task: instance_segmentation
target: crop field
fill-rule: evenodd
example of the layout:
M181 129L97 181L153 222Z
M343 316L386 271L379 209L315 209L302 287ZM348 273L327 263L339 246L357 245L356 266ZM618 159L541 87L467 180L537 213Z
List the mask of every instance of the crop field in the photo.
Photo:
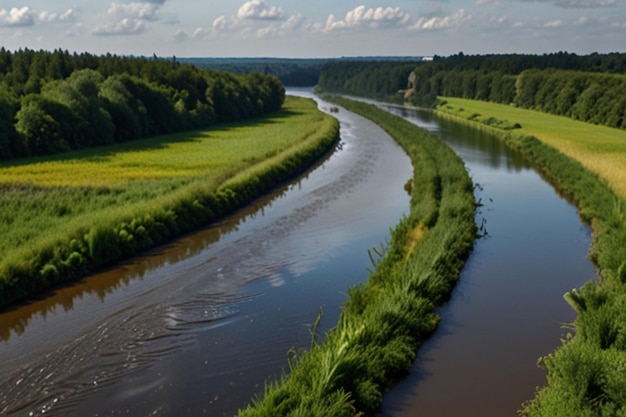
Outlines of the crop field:
M617 195L626 198L626 131L577 121L569 118L500 104L455 98L441 97L447 103L438 107L439 111L473 120L487 125L505 125L511 129L516 123L522 127L515 131L533 136L552 146L571 158L578 160L581 164L607 182Z
M54 262L64 264L70 275L122 257L97 255L95 230L113 230L118 240L122 237L134 240L130 246L133 252L151 245L149 241L163 240L150 235L169 236L190 228L184 216L199 217L190 221L195 224L214 217L215 207L223 205L212 196L211 205L207 201L208 195L233 182L240 188L250 179L255 185L236 192L232 191L220 201L236 206L255 191L248 188L274 186L285 179L285 158L319 151L321 137L325 137L325 150L336 135L336 121L318 110L314 101L289 96L281 111L250 121L225 125L206 130L157 137L124 144L40 158L7 162L0 165L0 283L52 272L44 281L64 280ZM286 163L292 172L302 161L297 158ZM152 234L148 228L157 222L161 232ZM185 204L190 205L191 211L184 208Z

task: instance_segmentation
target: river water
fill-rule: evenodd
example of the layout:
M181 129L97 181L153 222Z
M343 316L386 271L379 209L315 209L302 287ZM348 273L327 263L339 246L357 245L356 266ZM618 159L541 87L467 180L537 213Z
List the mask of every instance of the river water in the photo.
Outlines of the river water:
M68 287L54 291L48 297L0 314L0 415L109 416L125 415L140 416L231 416L263 390L266 380L278 377L286 366L289 348L309 348L311 341L310 329L323 308L319 333L337 323L340 304L347 298L347 288L367 279L367 268L371 266L368 250L389 238L389 230L409 208L409 198L403 186L413 175L409 158L380 128L360 117L342 110L336 115L341 121L341 140L336 150L309 173L220 223ZM331 106L320 101L321 108L328 110Z
M311 342L310 329L323 308L320 332L334 326L348 287L367 279L368 249L388 239L390 229L408 209L409 199L402 186L413 175L410 161L398 146L374 124L340 109L341 141L336 150L310 172L224 221L30 303L0 314L0 415L109 416L229 416L248 403L268 379L278 377L286 365L289 348L307 348ZM578 220L574 209L554 193L529 166L494 139L404 111L405 116L440 134L463 157L478 187L477 196L484 204L477 216L478 225L486 225L487 237L478 240L450 302L438 311L444 316L436 335L422 348L410 377L385 396L383 415L511 416L544 380L535 360L556 347L563 332L560 325L573 319L573 314L562 300L562 293L595 276L585 257L590 241L589 232ZM308 91L294 90L294 94L310 96ZM319 100L321 109L331 106Z
M590 229L580 223L576 209L561 197L516 153L508 149L497 138L442 120L436 120L431 114L390 106L382 106L435 133L460 155L477 187L474 195L483 205L477 213L476 221L488 235L476 241L474 251L463 270L450 301L438 310L442 320L436 333L422 347L409 377L385 396L382 415L386 417L418 416L422 417L515 416L523 402L532 398L536 387L545 385L545 373L537 365L537 359L553 351L568 331L566 325L574 320L575 314L562 297L565 292L595 278L595 269L586 257L591 243Z

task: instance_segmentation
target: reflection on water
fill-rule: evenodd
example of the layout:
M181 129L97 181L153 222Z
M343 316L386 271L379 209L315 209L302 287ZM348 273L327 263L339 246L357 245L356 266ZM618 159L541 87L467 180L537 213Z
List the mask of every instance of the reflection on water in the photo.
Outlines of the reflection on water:
M518 155L504 146L497 138L413 110L393 108L408 119L434 132L460 155L475 183L481 184L475 189L476 199L484 204L477 213L477 224L486 226L488 237L476 241L474 252L466 264L450 301L438 311L442 317L438 331L422 347L409 377L385 396L382 415L391 417L414 416L514 416L523 403L534 395L535 387L545 384L545 373L537 367L537 359L558 347L564 334L563 324L574 320L574 312L561 297L565 292L595 278L594 268L586 257L591 241L590 230L580 222L575 208L568 204Z
M128 287L132 281L141 280L149 273L167 265L175 264L196 255L224 236L236 230L248 220L263 215L266 208L271 208L273 202L283 197L290 187L298 187L301 181L306 180L309 173L305 173L302 177L289 186L280 187L271 194L264 196L227 219L201 231L195 232L192 236L182 238L170 244L158 248L143 256L137 257L131 261L92 275L88 278L47 292L28 302L11 308L1 313L0 339L8 342L12 334L19 335L23 334L31 319L45 319L50 314L54 314L58 311L69 312L74 308L75 301L87 298L97 298L104 303L107 296L124 287ZM320 161L313 169L324 162Z
M325 312L320 329L327 329L335 324L348 287L367 278L367 250L388 238L389 228L397 223L408 206L409 198L402 186L411 175L410 160L378 127L345 111L340 111L341 146L309 174L225 221L119 266L52 292L48 297L0 314L0 385L0 415L16 416L31 415L93 416L98 415L231 415L262 390L267 377L278 376L286 365L287 351L292 347L309 347L309 329L323 305Z

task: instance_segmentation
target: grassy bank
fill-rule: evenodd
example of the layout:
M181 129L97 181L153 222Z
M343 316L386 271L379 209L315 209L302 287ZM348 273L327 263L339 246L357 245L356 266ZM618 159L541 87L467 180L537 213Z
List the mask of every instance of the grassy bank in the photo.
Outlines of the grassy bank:
M414 168L414 176L407 189L411 191L410 211L392 231L390 243L370 253L375 266L367 282L349 290L349 298L343 307L337 326L327 334L325 341L313 343L310 351L294 353L289 362L290 374L267 386L264 396L238 414L243 417L256 416L332 416L375 415L380 407L383 392L409 371L419 345L435 330L439 319L432 309L448 297L472 248L476 230L474 219L475 207L472 183L465 170L463 163L453 151L431 134L403 119L369 105L337 98L338 103L378 123L400 144L410 157Z
M581 217L592 226L593 241L589 256L599 269L600 276L597 282L591 282L566 294L565 299L578 313L573 330L554 353L540 359L540 363L547 371L548 386L538 389L535 398L524 405L521 415L553 417L558 416L626 416L626 188L626 132L582 123L563 118L502 105L446 98L446 103L436 111L440 115L478 128L492 130L500 135L505 142L522 153L563 193L579 207ZM500 126L511 126L518 122L522 128L507 129Z
M153 138L120 145L51 157L0 164L0 306L4 306L61 282L74 279L104 265L124 258L208 223L240 207L308 167L330 149L338 138L338 121L320 112L312 100L289 97L282 110L271 115L246 122L220 126L213 129Z

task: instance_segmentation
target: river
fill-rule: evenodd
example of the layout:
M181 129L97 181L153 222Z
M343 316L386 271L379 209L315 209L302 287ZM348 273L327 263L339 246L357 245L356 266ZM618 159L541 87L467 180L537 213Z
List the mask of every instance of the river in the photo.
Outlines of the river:
M263 390L265 381L278 377L287 364L289 348L309 348L311 341L310 329L323 308L323 317L317 332L327 330L337 322L340 304L347 298L347 288L367 279L367 269L371 265L367 250L387 240L390 229L409 208L409 198L403 186L413 175L409 158L381 129L363 118L340 110L341 140L336 150L311 171L218 224L49 294L44 298L0 314L0 416L111 416L122 415L145 416L231 416ZM328 111L331 105L321 102L319 106Z
M311 342L311 327L323 309L318 334L334 326L348 287L367 279L368 249L388 239L390 229L408 209L409 198L402 186L413 175L409 159L379 127L340 108L341 140L336 150L310 172L219 223L26 304L0 314L0 416L110 416L231 416L263 390L264 383L284 371L289 348L307 348ZM449 303L438 311L444 317L435 336L422 348L410 377L385 396L383 415L470 415L493 416L512 415L545 378L536 365L537 358L555 349L563 332L559 325L572 320L574 314L562 300L562 293L595 276L585 256L590 242L589 232L578 220L575 209L562 200L526 163L496 140L404 111L404 115L441 135L463 158L478 185L477 196L484 204L477 216L478 225L485 224L488 235L478 241ZM320 107L328 111L330 105L319 100ZM311 95L306 90L293 91L299 95Z
M545 385L545 372L537 366L537 359L554 351L569 329L567 325L575 319L575 313L562 297L564 293L596 278L594 267L587 257L591 239L590 229L581 223L576 208L560 197L522 157L508 148L498 138L443 120L438 120L428 113L390 106L382 106L433 132L454 149L464 162L476 186L475 196L483 204L477 212L476 221L487 235L476 241L474 251L465 266L449 302L436 311L443 317L438 330L422 347L410 375L385 396L382 415L388 417L421 416L419 417L515 416L524 401L533 398L536 387Z

